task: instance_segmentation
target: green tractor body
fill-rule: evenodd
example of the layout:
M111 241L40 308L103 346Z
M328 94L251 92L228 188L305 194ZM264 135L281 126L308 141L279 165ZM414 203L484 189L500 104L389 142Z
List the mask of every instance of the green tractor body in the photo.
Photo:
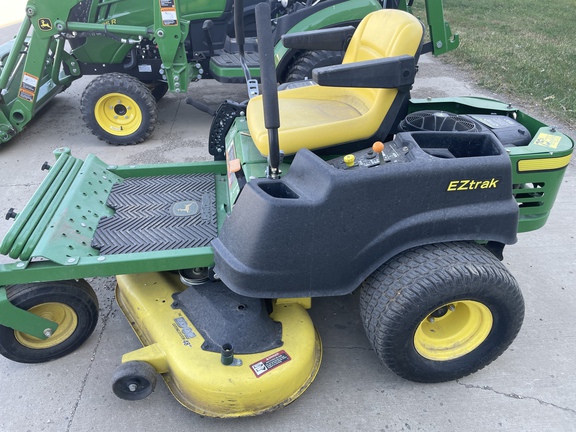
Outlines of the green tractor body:
M31 1L26 6L26 17L15 39L0 47L0 143L7 141L20 132L45 104L74 81L84 75L97 75L102 80L95 80L94 85L82 98L82 113L87 125L98 137L111 143L123 145L142 142L154 128L157 102L146 95L145 89L151 90L156 101L168 91L187 92L190 82L210 77L222 82L246 82L237 45L234 37L233 0L191 1L122 0L113 2L99 0ZM279 43L282 34L358 23L367 14L383 7L378 0L326 0L318 2L287 2L285 7L279 2L272 2L274 6L270 17L275 26L274 36L279 82L294 79L293 69L298 60L311 54L301 50L288 50ZM428 0L430 28L435 25L434 36L438 39L431 48L437 55L458 46L458 39L453 37L443 19L442 3L437 0ZM245 63L255 81L259 76L254 20L254 9L259 0L247 0L243 7L244 14L242 23L247 37ZM311 73L311 68L341 61L341 56L313 57L300 74ZM106 86L111 80L107 74L116 74L110 85L122 97L115 102ZM128 77L136 78L142 85L132 80Z

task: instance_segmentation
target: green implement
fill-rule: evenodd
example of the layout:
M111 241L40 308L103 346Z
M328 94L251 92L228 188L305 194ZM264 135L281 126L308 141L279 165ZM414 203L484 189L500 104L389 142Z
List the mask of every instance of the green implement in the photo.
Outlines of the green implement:
M243 9L242 23L246 36L245 61L243 66L238 45L234 39L233 0L183 0L178 1L138 0L64 0L30 0L25 8L26 16L16 37L0 47L0 144L9 140L21 131L50 100L84 75L97 75L92 84L86 88L81 101L81 111L88 127L98 138L116 145L136 144L146 139L154 129L157 113L156 103L168 91L186 93L191 82L203 79L215 79L221 82L246 82L244 67L251 73L247 83L252 88L260 76L254 22L254 9L259 0L248 0L237 6ZM281 35L346 25L357 25L364 16L383 7L379 0L322 0L314 2L274 2L270 17L274 24L274 40L278 82L284 82L309 77L313 68L338 63L342 60L342 52L310 51L285 48L280 41ZM453 36L444 20L442 0L425 0L431 40L429 49L437 55L458 47L458 36ZM392 7L408 10L407 4L402 2Z

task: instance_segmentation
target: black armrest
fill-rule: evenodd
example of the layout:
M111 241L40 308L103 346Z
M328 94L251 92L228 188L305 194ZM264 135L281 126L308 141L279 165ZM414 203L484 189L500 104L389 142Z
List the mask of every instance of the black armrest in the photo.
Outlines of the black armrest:
M285 47L290 48L308 50L318 50L345 51L346 48L355 30L353 26L343 27L310 31L300 32L282 35L282 42Z
M312 73L312 78L317 84L325 86L344 87L383 88L391 88L408 89L414 82L416 70L416 62L413 56L404 55L395 57L377 59L318 68L314 69Z

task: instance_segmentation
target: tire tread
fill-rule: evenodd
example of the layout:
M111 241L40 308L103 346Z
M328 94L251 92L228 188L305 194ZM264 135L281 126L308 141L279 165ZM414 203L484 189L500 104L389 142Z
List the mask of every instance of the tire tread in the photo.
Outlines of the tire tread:
M157 122L158 112L155 98L149 88L143 83L136 78L124 73L113 72L98 76L89 83L85 89L81 97L81 111L83 119L86 125L95 136L104 141L112 145L132 145L140 143L147 139L151 135L155 128ZM132 134L127 136L116 136L107 132L101 128L94 116L94 107L96 103L105 93L123 92L137 101L140 100L142 104L140 108L143 114L143 121L145 125Z
M415 381L430 382L444 381L461 377L472 373L486 366L506 350L518 333L522 324L524 313L524 302L516 281L500 261L482 246L474 243L464 242L460 243L443 243L423 246L403 252L378 269L363 282L360 300L360 308L363 324L369 340L381 360L393 371L399 375ZM464 288L463 296L477 297L494 296L499 297L508 305L508 313L514 317L511 321L511 327L507 329L504 342L488 352L485 358L481 359L476 366L462 365L458 361L454 371L441 373L437 377L424 370L409 370L398 352L400 343L392 336L401 332L401 326L405 325L405 316L409 311L418 310L422 303L445 298L444 286L456 284L468 287L482 286L481 290L475 292L472 288ZM495 293L489 293L486 287L497 286L503 291ZM431 310L444 304L444 300L440 300Z

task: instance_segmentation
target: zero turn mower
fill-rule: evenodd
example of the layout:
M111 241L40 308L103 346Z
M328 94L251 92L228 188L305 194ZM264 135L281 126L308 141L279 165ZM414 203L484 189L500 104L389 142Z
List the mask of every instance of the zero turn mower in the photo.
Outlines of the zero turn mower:
M322 344L307 311L314 297L344 295L360 288L360 309L367 336L382 362L401 377L420 382L440 382L468 375L492 362L512 343L522 324L525 305L517 282L501 262L504 247L516 242L517 234L545 225L575 145L568 137L508 104L481 98L409 99L425 30L419 19L405 12L388 8L369 14L358 26L294 34L284 39L285 46L345 50L342 64L314 69L313 80L296 83L277 93L268 5L257 5L263 93L243 103L226 102L216 111L208 148L218 161L142 166L112 166L91 155L83 161L73 157L68 149L57 149L55 163L27 206L18 214L0 249L17 262L0 266L0 353L15 361L37 363L69 354L89 337L98 319L97 297L83 278L118 274L116 299L144 347L126 354L113 376L112 390L122 399L141 399L152 393L159 373L180 403L199 414L217 417L235 417L262 414L294 401L312 383L320 367Z

